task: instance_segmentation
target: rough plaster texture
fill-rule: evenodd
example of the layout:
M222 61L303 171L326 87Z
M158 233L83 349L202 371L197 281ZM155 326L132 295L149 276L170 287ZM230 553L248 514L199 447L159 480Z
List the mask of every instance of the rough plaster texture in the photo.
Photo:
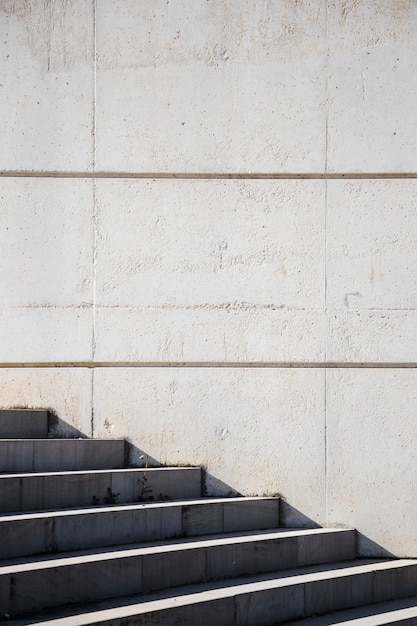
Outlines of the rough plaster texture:
M0 180L0 406L49 407L62 419L53 425L56 433L127 437L155 462L204 464L209 470L209 492L282 493L286 501L285 522L353 525L360 531L362 553L417 556L416 505L411 495L417 472L414 458L416 330L417 181L393 177L415 170L415 130L417 9L414 1L348 0L343 2L156 0L151 3L128 0L0 1L1 59L3 70L0 103L3 140L0 167L10 175ZM214 179L212 174L228 175L233 172L248 179ZM258 175L273 172L282 180L268 180ZM326 363L353 369L320 369ZM363 179L342 180L353 172ZM63 361L72 367L55 369ZM47 177L58 170L62 178ZM211 367L189 367L197 362Z

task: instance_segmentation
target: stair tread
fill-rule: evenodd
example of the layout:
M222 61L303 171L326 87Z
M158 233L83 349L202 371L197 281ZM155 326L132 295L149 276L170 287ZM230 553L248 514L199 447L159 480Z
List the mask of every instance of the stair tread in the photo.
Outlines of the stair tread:
M125 597L87 605L77 605L64 610L43 612L26 619L9 622L16 626L43 623L53 626L86 626L114 619L120 619L138 615L175 608L260 592L267 590L306 584L327 579L347 577L375 571L399 569L417 565L417 560L404 559L392 561L369 559L358 561L358 560L290 570L284 573L278 572L198 584L164 590L147 594Z
M100 514L108 512L134 510L146 508L162 508L166 509L181 506L200 506L206 504L223 504L247 502L277 501L280 498L266 496L256 497L248 497L243 496L231 498L219 498L205 497L179 500L165 501L151 501L110 505L100 505L61 509L52 509L33 512L24 512L0 513L0 523L3 521L17 521L25 519L33 519L55 517L65 517L74 515L78 516L96 514Z
M113 473L142 473L145 471L149 473L158 472L192 471L201 471L200 467L177 467L133 468L117 468L103 469L81 470L67 470L55 472L32 472L0 473L0 480L6 480L9 478L30 478L41 477L64 476L74 475L79 476L85 474L97 474L99 475Z
M52 443L57 442L61 443L64 442L80 442L100 443L104 442L111 445L112 442L120 443L121 442L125 443L125 439L121 438L104 439L81 437L76 438L66 437L55 437L51 438L47 437L40 437L36 438L32 437L25 438L13 437L0 438L0 444L4 442L41 443L44 442Z
M417 617L417 595L411 597L374 604L336 612L327 615L288 622L285 626L342 626L346 624L346 626L380 626L397 622L406 619Z
M273 541L277 539L283 539L301 537L306 537L310 535L327 535L335 533L346 533L355 532L351 529L271 529L225 533L218 533L196 537L172 539L168 541L164 540L140 542L132 544L80 550L21 558L6 559L0 562L0 575L34 570L47 569L97 561L103 561L155 554L160 554L178 551L202 549L216 547Z

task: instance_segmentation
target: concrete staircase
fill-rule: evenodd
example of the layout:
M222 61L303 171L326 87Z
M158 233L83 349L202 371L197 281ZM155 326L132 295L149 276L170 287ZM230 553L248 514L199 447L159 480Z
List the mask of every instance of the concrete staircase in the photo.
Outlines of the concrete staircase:
M200 468L125 468L125 442L118 440L48 439L48 416L46 411L0 411L0 618L11 624L41 624L55 626L159 624L201 626L278 624L298 620L312 624L417 624L417 560L355 560L355 530L343 529L280 529L279 498L202 498ZM152 491L155 501L143 501Z

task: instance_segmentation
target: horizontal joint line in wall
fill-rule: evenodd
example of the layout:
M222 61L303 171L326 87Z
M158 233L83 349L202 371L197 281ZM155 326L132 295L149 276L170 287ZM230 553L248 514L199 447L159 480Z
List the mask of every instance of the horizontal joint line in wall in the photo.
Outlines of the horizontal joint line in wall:
M122 361L59 361L55 362L0 362L0 368L24 369L31 368L153 368L214 368L279 369L357 369L363 368L376 369L410 369L417 368L417 362L301 362L264 362L250 361L246 362L240 361L233 362L217 361L174 361L170 362Z
M228 173L216 172L199 172L195 173L177 172L96 172L38 171L32 170L22 171L4 170L0 172L0 177L53 178L112 179L190 179L205 180L216 179L223 180L234 179L275 180L308 179L316 180L351 179L417 179L417 172L368 172L364 173L344 172L327 173L323 172L311 173L306 172L284 173L258 173L254 172L246 173L232 172Z

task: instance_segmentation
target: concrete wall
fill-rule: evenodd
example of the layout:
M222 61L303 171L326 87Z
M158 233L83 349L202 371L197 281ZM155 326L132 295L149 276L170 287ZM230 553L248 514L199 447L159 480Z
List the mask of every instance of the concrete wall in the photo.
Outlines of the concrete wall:
M287 522L354 526L360 531L362 553L417 556L416 370L417 324L417 182L416 178L417 6L414 0L358 0L151 0L0 0L1 58L0 119L1 123L0 406L49 407L64 421L89 436L128 436L134 445L162 463L204 464L209 471L208 491L284 495Z

